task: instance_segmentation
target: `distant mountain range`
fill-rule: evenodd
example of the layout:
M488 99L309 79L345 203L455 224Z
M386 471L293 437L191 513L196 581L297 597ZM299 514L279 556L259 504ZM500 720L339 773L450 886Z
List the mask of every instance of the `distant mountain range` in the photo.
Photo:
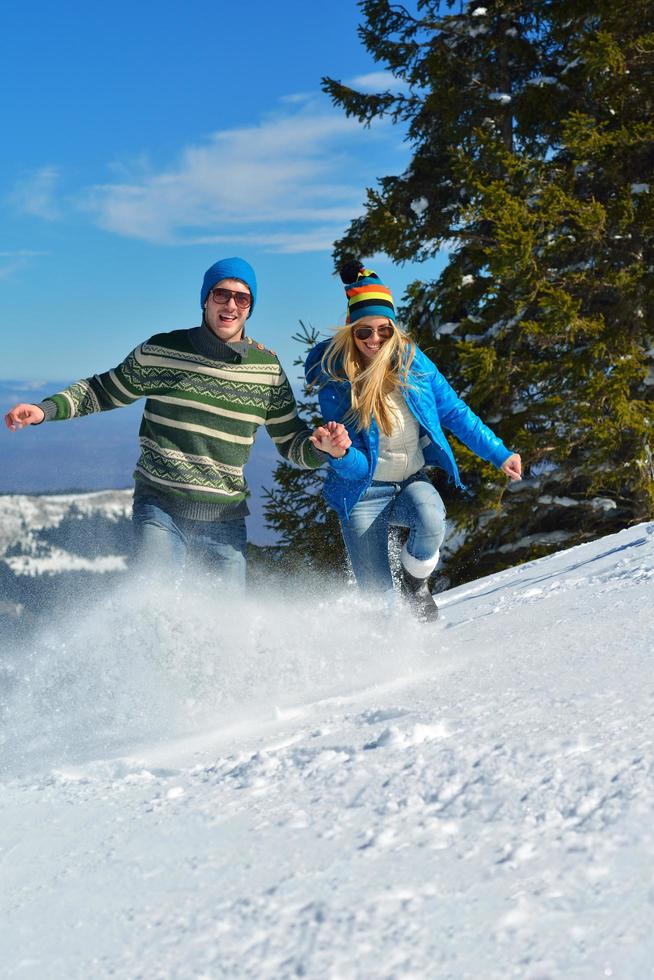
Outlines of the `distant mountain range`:
M131 523L132 490L112 490L83 494L49 495L0 495L0 639L8 638L17 630L30 627L37 617L44 616L47 622L48 610L82 596L91 596L96 589L102 590L125 574L133 549L133 539Z
M17 433L11 433L3 426L0 436L0 494L53 494L132 488L133 472L138 453L138 431L142 410L142 402L130 407L61 423L50 423ZM260 428L245 474L252 494L249 504L251 515L248 521L249 538L253 543L262 545L274 543L276 536L265 526L263 514L263 489L274 485L273 472L279 457L264 428ZM0 406L2 415L18 401L36 403L64 387L67 382L21 382L0 379Z

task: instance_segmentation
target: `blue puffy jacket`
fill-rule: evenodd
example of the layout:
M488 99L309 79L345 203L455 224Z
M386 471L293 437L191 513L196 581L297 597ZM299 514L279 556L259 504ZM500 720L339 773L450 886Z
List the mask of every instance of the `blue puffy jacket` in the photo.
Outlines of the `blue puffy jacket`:
M457 465L441 426L448 427L471 451L499 468L512 453L503 443L458 396L433 362L417 347L408 375L409 387L402 391L408 406L419 423L421 442L426 465L442 467L458 488L462 486ZM330 458L323 491L327 503L347 522L352 509L369 487L377 464L379 445L379 429L373 418L369 430L358 431L351 425L347 426L352 443L345 456L339 459ZM336 382L323 372L320 361L330 341L323 341L311 350L305 364L305 375L309 383L319 386L319 402L324 421L342 422L351 406L350 385L348 381Z

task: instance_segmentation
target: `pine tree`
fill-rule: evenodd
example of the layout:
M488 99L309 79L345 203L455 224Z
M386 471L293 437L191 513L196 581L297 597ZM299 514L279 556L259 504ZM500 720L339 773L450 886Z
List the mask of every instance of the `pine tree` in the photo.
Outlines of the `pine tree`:
M414 12L385 0L363 0L361 38L371 54L405 86L370 96L326 77L322 82L335 103L365 124L384 115L404 126L414 154L404 174L383 177L368 191L365 215L354 220L335 248L335 261L383 252L397 261L429 259L448 247L450 261L438 279L413 282L400 310L406 327L475 411L524 457L526 480L507 489L505 479L460 446L454 446L473 499L448 494L448 509L464 543L449 558L447 573L455 583L654 517L654 472L651 458L653 363L654 193L650 183L654 161L654 8L648 0L502 0L480 4L418 0Z
M338 517L325 503L320 491L324 476L321 470L301 470L281 460L274 471L275 487L264 491L267 501L263 508L267 526L277 533L279 541L275 556L277 567L286 573L295 576L318 573L332 575L344 581L347 576L347 562ZM298 411L309 427L314 428L322 422L316 397L304 384L304 398L298 404ZM318 332L300 321L300 330L291 338L301 345L305 355L318 341ZM305 357L298 357L293 364L299 367L303 365Z

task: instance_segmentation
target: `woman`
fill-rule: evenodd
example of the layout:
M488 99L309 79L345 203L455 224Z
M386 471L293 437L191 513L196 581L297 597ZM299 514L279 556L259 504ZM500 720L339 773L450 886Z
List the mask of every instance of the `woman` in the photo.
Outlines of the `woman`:
M326 423L344 423L353 442L341 458L330 458L324 489L325 498L338 515L357 583L362 588L386 592L393 588L388 552L388 533L391 526L408 528L408 537L401 551L402 591L421 620L435 619L439 613L428 589L428 579L437 564L445 529L445 507L425 471L425 466L441 466L458 487L462 484L453 454L441 428L447 427L478 456L493 463L513 480L521 479L521 460L463 402L433 364L398 327L392 294L375 273L352 261L341 270L348 303L347 321L331 341L320 342L310 353L305 366L307 382L318 387L321 410Z

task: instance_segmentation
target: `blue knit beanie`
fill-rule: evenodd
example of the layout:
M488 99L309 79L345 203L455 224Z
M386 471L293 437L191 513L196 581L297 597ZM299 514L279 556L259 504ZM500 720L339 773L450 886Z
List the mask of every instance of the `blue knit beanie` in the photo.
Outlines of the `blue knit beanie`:
M245 283L250 289L252 300L248 316L252 314L256 302L257 284L255 273L250 264L244 259L237 257L232 257L219 260L207 270L204 276L201 292L201 306L203 310L209 291L220 281L227 279L238 279Z

